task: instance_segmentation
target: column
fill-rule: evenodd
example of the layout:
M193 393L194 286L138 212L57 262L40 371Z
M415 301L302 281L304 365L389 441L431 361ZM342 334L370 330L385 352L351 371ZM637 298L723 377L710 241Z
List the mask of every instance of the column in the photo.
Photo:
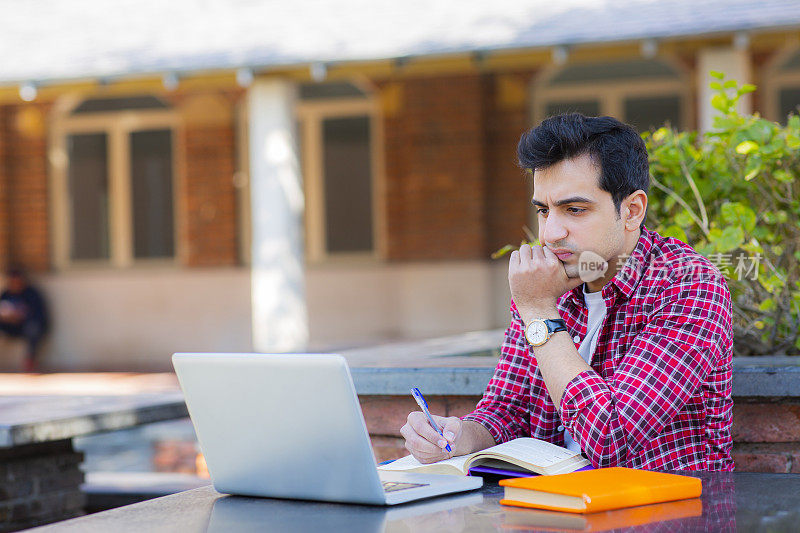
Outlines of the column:
M298 153L294 114L295 88L291 83L278 80L256 80L249 88L248 97L250 196L252 233L251 256L251 288L253 347L258 353L305 351L309 336L304 284L304 257L302 245L304 199Z
M708 73L713 70L725 73L726 79L734 79L740 84L751 83L749 52L743 47L732 46L730 47L717 47L700 50L697 63L697 77L699 85L697 94L699 99L698 108L698 124L699 130L705 132L712 128L713 116L719 112L711 106L711 99L714 93L709 87L709 83L715 80ZM740 113L752 113L750 94L742 96L737 108Z

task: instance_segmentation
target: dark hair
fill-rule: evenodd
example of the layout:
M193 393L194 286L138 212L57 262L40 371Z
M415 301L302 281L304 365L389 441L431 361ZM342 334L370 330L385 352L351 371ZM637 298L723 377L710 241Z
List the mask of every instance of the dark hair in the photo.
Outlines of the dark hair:
M579 113L556 115L545 120L541 124L522 135L517 148L519 163L523 168L533 170L543 169L565 160L588 154L594 163L599 165L601 173L598 186L611 194L615 209L619 212L622 200L635 191L640 189L647 193L649 189L649 167L647 151L643 140L634 128L612 117L588 117Z

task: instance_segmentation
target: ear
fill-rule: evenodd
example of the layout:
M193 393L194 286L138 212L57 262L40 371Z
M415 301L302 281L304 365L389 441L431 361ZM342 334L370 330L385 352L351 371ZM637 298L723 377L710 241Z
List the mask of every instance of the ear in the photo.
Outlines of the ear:
M640 226L645 217L648 203L647 194L642 190L637 190L629 195L623 202L621 206L621 217L625 225L625 229L629 231L636 231Z

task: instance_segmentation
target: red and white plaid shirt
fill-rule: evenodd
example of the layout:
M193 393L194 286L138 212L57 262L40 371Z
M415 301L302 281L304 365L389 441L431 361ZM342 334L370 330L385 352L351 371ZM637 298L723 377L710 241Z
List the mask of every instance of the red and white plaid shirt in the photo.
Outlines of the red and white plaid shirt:
M638 244L614 278L601 289L608 311L591 362L592 370L581 373L567 385L558 409L550 398L531 347L525 342L523 321L512 301L511 318L495 373L475 410L462 418L479 422L487 428L497 443L527 435L564 446L564 427L594 467L622 466L641 469L732 470L731 447L732 400L731 395L733 335L731 317L731 296L719 269L687 245L643 228ZM557 309L566 323L569 335L581 341L587 333L588 312L583 299L581 286L559 297Z

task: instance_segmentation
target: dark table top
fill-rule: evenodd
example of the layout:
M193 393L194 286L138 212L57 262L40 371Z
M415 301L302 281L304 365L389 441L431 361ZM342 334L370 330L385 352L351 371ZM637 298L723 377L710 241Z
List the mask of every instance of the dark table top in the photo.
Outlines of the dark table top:
M690 473L703 480L703 498L583 515L540 511L499 505L503 490L494 479L487 479L482 490L386 508L360 505L335 504L222 495L209 486L39 528L43 531L149 531L210 531L241 532L245 531L416 532L584 530L597 531L620 528L629 531L797 531L800 526L800 474L734 473Z

